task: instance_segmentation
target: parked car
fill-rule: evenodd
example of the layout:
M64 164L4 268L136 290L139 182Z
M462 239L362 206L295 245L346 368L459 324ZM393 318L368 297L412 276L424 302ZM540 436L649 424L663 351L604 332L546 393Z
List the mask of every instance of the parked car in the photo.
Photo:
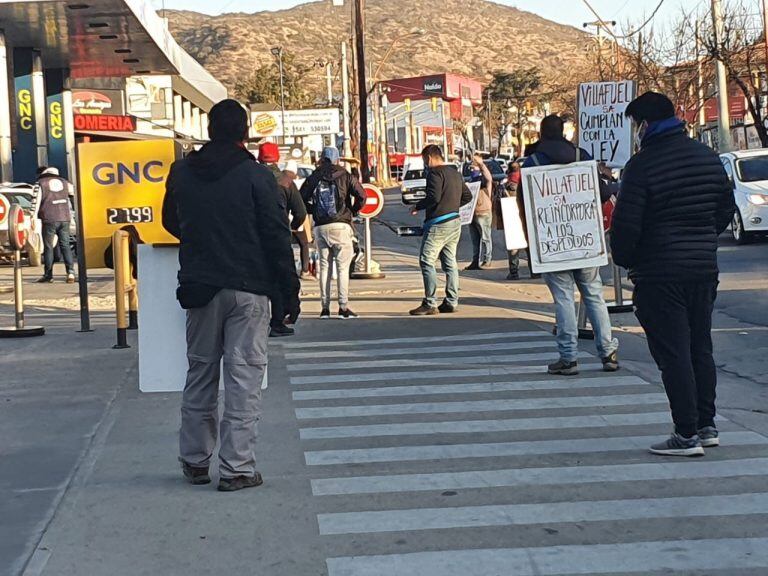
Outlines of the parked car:
M724 167L733 186L735 200L737 208L731 227L733 236L737 243L742 244L749 242L759 235L768 234L768 149L753 150L724 153L720 155Z
M24 211L27 226L30 231L27 243L22 252L22 257L27 258L31 266L41 266L44 246L42 236L42 224L38 217L38 207L37 188L29 184L21 183L5 183L0 185L0 192L8 201L12 205L19 205ZM10 259L13 255L9 240L9 222L0 225L0 259Z
M426 197L426 187L427 183L425 171L423 167L419 167L411 165L405 173L401 186L401 195L403 204L414 204Z

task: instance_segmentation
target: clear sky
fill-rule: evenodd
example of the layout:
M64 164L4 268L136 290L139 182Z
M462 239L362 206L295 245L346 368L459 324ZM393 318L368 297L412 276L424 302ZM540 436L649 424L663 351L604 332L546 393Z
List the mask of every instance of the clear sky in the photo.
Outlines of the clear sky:
M209 13L216 13L237 11L254 12L265 10L278 10L288 8L305 2L301 0L214 0L151 0L158 9L164 4L168 9L186 9ZM595 19L581 0L497 0L497 2L526 10L556 21L580 27L585 22ZM604 20L616 20L622 23L628 20L636 22L653 11L660 0L590 0L592 4ZM681 6L690 9L696 6L708 4L708 0L665 0L659 15L660 21L673 16L679 12ZM322 0L330 4L331 0Z

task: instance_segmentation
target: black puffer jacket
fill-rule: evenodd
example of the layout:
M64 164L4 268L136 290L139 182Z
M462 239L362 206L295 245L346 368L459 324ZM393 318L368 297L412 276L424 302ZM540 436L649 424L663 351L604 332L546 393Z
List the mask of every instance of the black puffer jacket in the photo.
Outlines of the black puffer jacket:
M611 242L614 263L630 270L630 278L635 282L699 282L716 280L718 274L717 256L718 236L727 228L735 209L732 189L717 154L706 146L689 138L681 127L646 138L640 151L627 163L612 221Z

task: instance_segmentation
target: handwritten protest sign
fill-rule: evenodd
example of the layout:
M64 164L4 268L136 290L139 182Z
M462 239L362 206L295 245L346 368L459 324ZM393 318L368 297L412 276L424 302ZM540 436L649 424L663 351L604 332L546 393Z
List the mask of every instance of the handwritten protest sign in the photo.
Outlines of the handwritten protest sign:
M516 197L503 197L500 200L505 236L505 241L507 250L515 250L524 249L528 247L518 206Z
M633 81L622 81L618 82L601 82L580 84L578 91L578 145L588 151L595 160L604 162L611 168L622 168L633 153L633 129L631 120L625 116L626 107L635 97L635 85Z
M532 268L535 273L560 271L607 265L608 261L600 197L599 180L596 162L580 162L567 165L524 168L522 174L530 254L532 261Z
M472 201L460 208L460 221L462 226L469 225L472 221L477 204L481 185L480 181L467 184L467 185L472 194Z

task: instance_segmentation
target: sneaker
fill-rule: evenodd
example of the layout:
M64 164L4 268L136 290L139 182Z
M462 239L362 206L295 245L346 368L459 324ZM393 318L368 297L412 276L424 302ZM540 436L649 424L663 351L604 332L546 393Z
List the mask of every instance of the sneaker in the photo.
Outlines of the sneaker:
M342 319L355 319L359 317L359 316L350 309L348 308L339 308L338 316Z
M720 445L719 432L716 427L712 426L708 426L702 428L698 430L698 435L701 442L701 446L705 448L712 447L716 447Z
M455 313L458 311L458 307L456 307L445 301L438 306L438 311L441 313L452 314L450 313Z
M658 455L696 457L704 455L704 450L699 436L695 435L691 438L687 438L675 432L673 432L669 439L665 441L651 446L650 452Z
M179 462L181 463L184 477L193 485L205 485L211 482L208 467L194 467L179 458Z
M429 306L426 304L422 303L419 307L410 311L409 314L412 316L423 316L438 315L440 312L438 308Z
M35 283L53 283L54 281L52 277L44 276L35 281L37 282Z
M480 264L479 268L482 270L487 270L492 268L492 262L487 262L489 263L484 263Z
M617 372L620 368L618 360L618 356L616 350L608 356L602 359L603 371L606 372Z
M323 320L330 319L331 317L329 308L323 308L320 315L320 319Z
M474 271L481 270L480 266L477 264L473 263L464 268L465 271Z
M520 277L519 272L509 272L506 278L509 281L516 281L520 280Z
M74 274L72 273L71 273L67 275L66 282L68 284L74 284L76 279Z
M560 359L555 363L548 365L548 373L552 375L575 375L579 374L578 364L577 361L567 361Z
M292 336L296 333L294 329L284 325L277 326L272 326L270 330L269 337L271 338L275 338Z
M242 489L261 486L264 482L260 473L256 472L253 476L238 476L230 478L221 478L218 487L218 491L223 492L231 492L238 491Z

